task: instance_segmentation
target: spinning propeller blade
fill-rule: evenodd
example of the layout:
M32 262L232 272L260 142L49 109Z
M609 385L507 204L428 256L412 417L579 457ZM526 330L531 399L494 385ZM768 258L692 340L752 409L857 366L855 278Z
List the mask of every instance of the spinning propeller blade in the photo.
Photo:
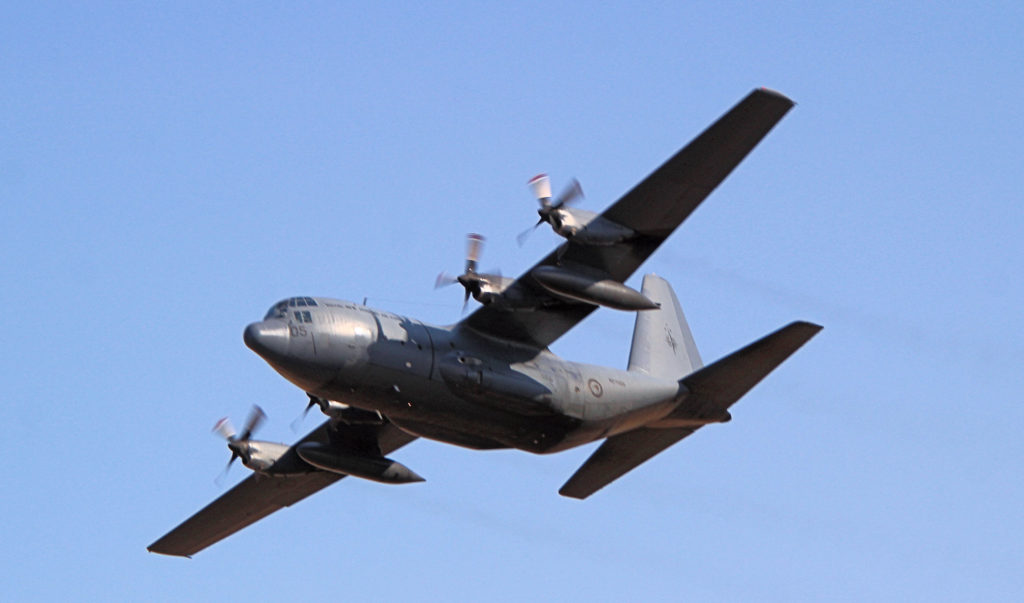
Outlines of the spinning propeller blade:
M546 200L550 200L552 196L550 181L548 175L542 173L532 178L528 181L528 185L536 198L541 201L542 204L546 205Z
M291 428L293 432L297 431L298 427L308 414L310 409L317 405L317 399L312 395L307 393L307 397L309 398L309 402L306 406L299 417L296 418L291 424Z
M266 416L263 410L258 405L254 405L248 417L242 434L238 439L241 441L245 441L249 440L254 432L262 423L265 420Z
M453 276L446 272L441 272L435 280L435 284L434 288L437 289L457 283L458 281L457 277Z
M481 284L487 282L488 275L478 273L479 260L485 239L481 234L471 233L467 235L467 247L464 273L458 276L452 276L444 271L435 279L435 289L456 283L462 284L464 290L464 297L463 312L467 308L470 296L480 293Z
M528 184L541 206L538 210L539 220L534 226L520 233L516 238L518 245L521 246L533 231L544 222L555 225L552 221L552 213L565 206L574 204L584 196L580 183L574 177L556 198L552 199L550 180L546 174L541 174L531 179Z
M229 418L225 417L221 419L215 424L213 431L225 439L232 454L223 472L215 481L218 485L229 470L234 461L243 456L243 452L247 447L248 440L264 421L266 417L265 413L258 405L254 405L247 419L242 435L237 438L235 430Z
M467 237L467 252L465 272L468 274L473 274L477 272L477 268L484 238L483 236L475 233L470 233Z
M227 440L232 440L236 434L236 432L229 418L225 417L217 422L212 430L214 431Z

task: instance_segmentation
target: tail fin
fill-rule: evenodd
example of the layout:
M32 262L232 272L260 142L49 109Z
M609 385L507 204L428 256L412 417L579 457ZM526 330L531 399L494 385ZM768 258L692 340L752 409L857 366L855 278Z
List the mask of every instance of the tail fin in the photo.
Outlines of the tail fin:
M655 274L646 274L643 280L642 294L660 305L659 309L641 311L637 313L628 367L630 371L677 380L701 368L703 364L677 298L669 283Z

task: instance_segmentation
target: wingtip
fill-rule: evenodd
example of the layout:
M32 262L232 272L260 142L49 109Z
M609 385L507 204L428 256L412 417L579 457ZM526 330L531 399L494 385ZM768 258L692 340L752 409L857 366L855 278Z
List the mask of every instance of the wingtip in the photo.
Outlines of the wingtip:
M154 549L155 545L151 545L146 548L147 552L160 555L167 556L182 557L180 558L192 559L191 555L177 553L173 553Z
M825 328L821 325L807 321L800 320L793 323L795 325L799 325L803 327L813 331L815 333L819 332Z
M799 320L791 323L782 328L777 332L787 332L797 336L805 342L805 343L816 336L825 327L808 321Z
M760 87L755 90L754 93L759 93L774 97L784 101L792 105L797 104L793 100L784 94L776 90L766 87Z

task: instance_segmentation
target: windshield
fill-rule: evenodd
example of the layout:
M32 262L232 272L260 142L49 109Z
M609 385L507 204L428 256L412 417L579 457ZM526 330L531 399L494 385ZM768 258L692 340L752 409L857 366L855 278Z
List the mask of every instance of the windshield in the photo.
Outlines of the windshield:
M264 318L266 320L273 318L284 318L289 307L314 307L318 305L312 297L294 297L277 303L269 309Z

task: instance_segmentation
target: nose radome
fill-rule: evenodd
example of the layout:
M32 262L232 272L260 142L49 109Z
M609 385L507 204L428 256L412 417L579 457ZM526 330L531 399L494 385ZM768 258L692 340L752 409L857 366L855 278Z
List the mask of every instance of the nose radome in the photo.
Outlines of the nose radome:
M243 337L245 345L264 358L285 356L288 352L289 334L287 324L269 324L265 321L250 324L246 327Z

